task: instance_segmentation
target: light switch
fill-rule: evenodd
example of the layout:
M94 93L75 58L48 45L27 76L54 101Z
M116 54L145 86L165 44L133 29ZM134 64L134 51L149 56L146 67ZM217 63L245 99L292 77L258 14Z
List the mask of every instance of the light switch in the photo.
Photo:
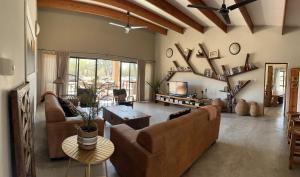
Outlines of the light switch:
M13 60L8 59L0 58L0 75L14 75L15 71L15 66Z

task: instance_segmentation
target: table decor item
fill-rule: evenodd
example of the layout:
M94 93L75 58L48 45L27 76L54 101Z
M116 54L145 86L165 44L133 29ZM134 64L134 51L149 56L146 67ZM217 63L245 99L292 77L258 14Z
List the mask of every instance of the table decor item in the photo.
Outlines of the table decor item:
M85 88L86 88L84 93L81 95L85 98L86 104L87 106L85 110L79 109L77 110L78 112L81 116L83 120L83 125L77 126L77 142L79 146L80 149L87 150L92 150L96 148L97 142L98 130L97 125L92 121L97 117L98 113L98 105L96 99L96 95L97 89L92 86L88 86L84 83Z
M259 116L260 110L259 111L259 106L257 102L254 102L250 104L250 113L249 111L250 115L250 116L255 117Z
M243 116L249 115L249 108L250 110L249 105L244 99L240 99L242 100L239 100L235 108L235 111L238 115Z

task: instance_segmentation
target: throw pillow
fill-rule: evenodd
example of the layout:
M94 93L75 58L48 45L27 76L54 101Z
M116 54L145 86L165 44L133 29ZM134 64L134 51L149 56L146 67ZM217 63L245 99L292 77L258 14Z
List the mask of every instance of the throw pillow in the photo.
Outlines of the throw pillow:
M185 110L180 111L176 113L174 113L169 115L169 120L171 120L182 116L187 114L191 112L191 109L187 109Z
M61 106L65 113L66 117L74 117L79 115L79 114L76 108L72 102L66 99L64 99L60 97L58 97L58 100Z

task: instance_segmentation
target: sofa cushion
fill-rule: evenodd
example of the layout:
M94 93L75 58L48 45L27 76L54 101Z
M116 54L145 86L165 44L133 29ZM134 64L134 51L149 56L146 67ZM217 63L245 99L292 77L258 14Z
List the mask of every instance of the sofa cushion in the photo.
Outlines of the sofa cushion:
M171 120L179 117L187 114L191 112L191 109L185 109L187 110L183 110L169 115L169 120Z
M216 106L210 105L209 106L205 106L198 109L203 109L207 111L209 115L209 120L213 120L217 118L219 116L220 112L220 111Z
M60 97L58 97L58 100L65 113L66 116L69 117L75 117L79 115L79 114L76 108L71 101L64 99Z

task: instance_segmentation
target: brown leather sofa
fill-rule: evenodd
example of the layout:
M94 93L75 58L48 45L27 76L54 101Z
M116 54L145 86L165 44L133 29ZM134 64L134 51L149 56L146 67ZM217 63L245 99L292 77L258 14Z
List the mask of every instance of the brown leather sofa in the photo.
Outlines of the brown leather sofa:
M63 152L61 147L63 140L70 136L78 134L77 133L77 129L76 131L75 125L79 125L83 123L82 119L79 117L75 118L71 118L65 117L65 114L63 110L58 101L56 96L52 94L46 94L45 97L45 106L46 122L47 136L49 157L52 158L59 158L66 157L66 156ZM99 132L98 132L100 136L103 136L104 128L104 123L102 119L97 119L95 122L97 123Z
M199 156L205 152L218 138L220 122L220 114L215 106L208 106L203 109L197 110L183 116L139 130L135 130L124 124L118 125L111 128L111 139L115 146L115 151L110 159L120 176L125 177L179 177L196 161Z

